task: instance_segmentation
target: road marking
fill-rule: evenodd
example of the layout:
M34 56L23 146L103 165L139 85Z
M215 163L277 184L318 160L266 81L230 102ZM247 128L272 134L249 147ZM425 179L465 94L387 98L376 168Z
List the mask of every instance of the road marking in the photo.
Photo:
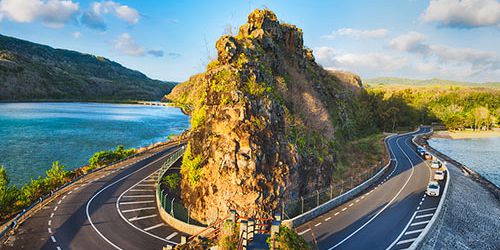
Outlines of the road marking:
M54 244L56 241L55 237L53 236L51 236L51 239Z
M129 219L129 221L134 221L146 219L156 217L157 215L155 214L153 215L151 215L139 217L134 217Z
M51 226L51 220L48 221L48 226Z
M423 209L416 212L424 212L434 210L437 208L435 207L433 208Z
M50 217L51 219L54 215L54 213L51 213Z
M423 218L431 216L433 216L434 213L429 213L431 214L426 214L417 216L415 217L416 219Z
M127 178L152 165L160 161L165 159L166 157L171 156L173 151L168 154L168 153L152 162L147 164L131 173L128 174L108 185L98 191L90 198L86 204L86 215L89 222L91 226L97 233L97 234L112 246L117 249L121 250L121 248L116 245L103 235L97 228L94 224L91 218L89 210L90 210L90 205L95 198L100 194L109 188L113 186ZM145 232L146 233L151 236L160 239L160 240L169 242L174 244L178 244L175 242L168 241L162 238L152 234ZM120 212L118 208L119 204L115 203L120 215L122 218L133 226L133 224L127 221L124 217Z
M126 202L120 202L120 205L124 205L139 204L150 203L154 203L155 201L153 200L151 201L142 201Z
M310 228L308 229L307 229L299 233L299 235L302 235L311 230Z
M345 207L341 210L344 211L348 208L346 207Z
M127 191L137 192L148 191L153 191L149 189L132 189Z
M336 216L341 212L337 212L333 215Z
M355 202L357 203L361 200L359 199L355 200Z
M417 237L415 238L409 239L398 242L396 245L404 244L413 242L414 241L418 238Z
M72 193L74 191L70 191L69 190L68 195Z
M56 206L53 211L56 211L58 208L58 206Z
M409 161L412 166L410 175L404 184L392 199L380 210L372 217L366 222L362 225L356 230L341 241L329 249L330 250L340 245L346 241L365 227L372 221L376 218L391 205L391 203L395 201L399 195L407 185L412 177L415 170L414 167L413 162ZM403 137L398 137L400 138L396 139L396 144L408 158L409 158L406 154L401 148L398 143L399 142L397 141ZM397 163L395 168L396 169L397 167Z
M167 235L166 239L168 240L172 239L174 237L179 233L176 232L171 233L168 237Z
M426 198L422 198L421 201L424 201L425 199Z
M152 183L154 184L139 184L135 186L137 186L140 187L138 186L145 187L152 187L156 184Z
M416 210L418 210L420 209L420 206L418 206ZM417 212L418 212L419 211L417 211Z
M415 226L425 224L431 221L429 220L425 221L419 222L413 223L409 226Z
M164 225L165 224L161 223L144 229L146 231L147 231L160 227Z
M318 222L320 223L315 224L315 228L316 227L322 224L322 222Z
M355 203L351 203L350 205L349 203L349 207L353 206L354 204Z
M48 229L49 234L52 234L52 231L50 227Z
M423 202L422 201L418 204L421 205L422 205Z
M419 233L423 231L425 229L417 229L419 230L414 230L406 232L404 235L414 234L415 233Z
M325 221L327 221L331 219L331 217L329 217L324 220Z
M57 205L61 204L62 200L59 200L57 204L59 204Z
M66 195L65 195L61 198L64 199L68 196Z
M57 246L56 249L58 250L62 250L60 246Z
M124 213L138 211L147 210L158 209L155 207L146 207L142 208L132 209L126 210L121 211Z
M123 198L153 198L156 196L154 195L125 195L127 196L123 196Z

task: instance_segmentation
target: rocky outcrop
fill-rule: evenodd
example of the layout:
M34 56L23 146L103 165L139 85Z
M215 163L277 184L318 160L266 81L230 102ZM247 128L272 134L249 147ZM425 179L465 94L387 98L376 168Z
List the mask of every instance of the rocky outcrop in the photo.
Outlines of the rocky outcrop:
M191 206L192 215L198 219L209 222L228 213L229 209L236 209L240 214L248 216L270 216L280 205L283 199L295 197L330 184L336 163L336 149L342 141L356 134L358 108L356 103L357 93L361 86L349 87L337 77L316 64L312 51L304 47L302 30L293 25L280 23L274 13L268 10L256 10L249 15L247 23L241 26L236 36L225 35L216 42L217 58L208 65L206 72L192 77L186 82L176 86L166 98L176 103L192 115L189 146L183 159L182 174L182 197L186 206Z

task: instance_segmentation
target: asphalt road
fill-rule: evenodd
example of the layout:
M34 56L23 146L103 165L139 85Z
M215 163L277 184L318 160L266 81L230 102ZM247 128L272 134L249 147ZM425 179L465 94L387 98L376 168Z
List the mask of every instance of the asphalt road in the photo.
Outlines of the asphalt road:
M417 132L403 135L393 136L386 141L393 161L390 168L380 181L350 201L307 223L297 228L296 231L319 249L401 249L408 248L419 235L432 217L441 197L429 197L425 195L426 187L432 175L429 163L425 161L418 155L411 141L413 134L429 132L430 128L424 127ZM445 181L440 181L442 194Z
M165 158L178 146L173 146L163 150L160 154L149 157L144 157L121 167L102 170L98 177L87 182L83 181L76 182L66 193L60 196L31 217L21 226L16 234L1 245L0 249L84 249L88 250L101 249L162 249L168 242L175 243L180 242L181 233L163 223L156 208L154 181L157 177L158 171Z

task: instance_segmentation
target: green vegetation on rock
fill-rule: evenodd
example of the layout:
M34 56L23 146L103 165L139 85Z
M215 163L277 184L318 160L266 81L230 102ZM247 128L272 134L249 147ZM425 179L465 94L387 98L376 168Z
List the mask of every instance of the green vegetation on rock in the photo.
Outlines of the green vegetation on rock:
M82 100L86 101L95 100L108 100L112 101L121 100L159 100L174 87L176 83L152 80L140 72L126 68L119 64L102 57L90 55L68 50L58 49L6 36L0 35L0 101L32 100Z
M279 232L274 239L270 238L266 239L270 249L275 249L292 250L299 249L304 250L311 249L311 247L303 237L297 234L294 230L287 227L281 226Z
M101 151L94 153L94 155L90 158L88 162L89 164L89 170L93 169L110 164L110 163L125 159L126 158L134 154L135 154L136 150L134 149L125 149L123 145L119 145L115 150Z

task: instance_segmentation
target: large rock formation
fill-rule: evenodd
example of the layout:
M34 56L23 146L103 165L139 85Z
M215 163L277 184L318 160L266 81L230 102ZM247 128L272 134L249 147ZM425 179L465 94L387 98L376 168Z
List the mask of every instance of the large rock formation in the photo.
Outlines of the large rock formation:
M249 15L247 23L241 26L236 36L225 35L216 42L218 57L208 65L206 72L191 77L188 81L177 86L166 98L178 104L192 116L191 138L187 152L184 156L182 170L182 196L186 206L190 206L194 217L209 222L228 213L229 209L236 209L240 214L250 216L268 216L279 207L283 198L295 197L330 184L336 161L335 150L339 143L357 133L358 124L356 112L361 112L355 100L360 87L341 80L316 64L311 50L304 47L302 30L293 25L280 23L274 13L268 10L256 10Z

